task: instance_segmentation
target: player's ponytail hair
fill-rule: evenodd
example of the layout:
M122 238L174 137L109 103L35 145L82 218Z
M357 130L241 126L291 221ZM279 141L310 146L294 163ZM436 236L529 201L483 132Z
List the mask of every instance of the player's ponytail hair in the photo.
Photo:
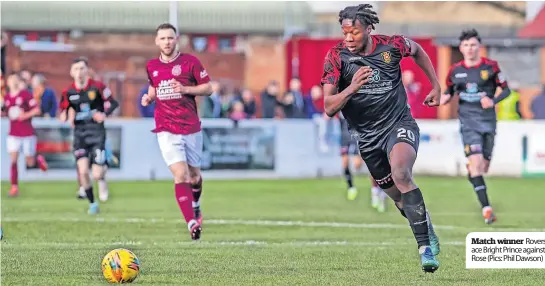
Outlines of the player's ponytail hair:
M348 19L352 20L354 25L356 20L358 20L365 26L371 25L372 29L375 30L375 25L379 23L379 19L377 13L373 10L373 6L369 4L361 4L357 6L349 6L339 12L339 22L341 25L343 20Z

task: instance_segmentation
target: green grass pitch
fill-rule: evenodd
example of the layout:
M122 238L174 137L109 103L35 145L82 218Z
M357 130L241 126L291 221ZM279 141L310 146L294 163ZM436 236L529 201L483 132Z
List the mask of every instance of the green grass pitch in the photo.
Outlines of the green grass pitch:
M466 179L417 177L441 241L440 268L435 274L426 274L421 271L415 242L407 222L390 202L386 213L376 213L369 205L369 183L366 177L358 177L355 181L361 193L356 201L346 201L344 182L339 178L316 180L205 181L202 202L204 225L202 240L197 243L191 241L174 198L172 182L110 182L110 201L101 204L101 213L97 216L87 216L87 202L75 200L76 182L20 183L21 196L8 198L9 184L2 183L2 221L5 237L1 244L1 285L105 285L99 265L104 255L111 249L122 247L133 250L142 262L141 276L133 283L147 285L535 285L541 285L545 279L545 269L510 269L478 270L465 268L465 237L471 231L545 231L545 179L514 179L492 178L487 179L490 199L498 217L498 222L490 227L484 224L476 197Z

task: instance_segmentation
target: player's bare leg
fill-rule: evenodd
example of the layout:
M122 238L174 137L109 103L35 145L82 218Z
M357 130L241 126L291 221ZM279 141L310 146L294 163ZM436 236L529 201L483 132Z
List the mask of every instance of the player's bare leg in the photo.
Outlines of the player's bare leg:
M89 158L84 157L77 160L77 167L79 171L78 173L79 175L81 185L85 190L86 196L90 204L88 212L90 214L97 214L99 211L98 205L94 198L93 187L90 178L89 162Z
M468 156L469 164L469 179L477 195L479 201L482 207L482 214L486 224L491 224L496 221L496 217L493 212L493 210L489 202L487 192L487 187L484 180L483 175L488 171L489 165L489 161L484 159L483 154L473 154Z
M11 165L10 172L11 186L9 194L9 196L18 196L19 192L18 187L18 166L17 162L19 153L17 152L10 152L10 157Z
M392 178L395 185L401 193L401 199L403 210L409 222L417 243L421 257L422 269L427 272L435 272L439 267L439 263L436 259L432 251L429 233L428 221L426 208L422 194L420 190L415 183L413 179L412 172L413 166L417 156L416 150L409 143L400 142L394 145L390 153L390 162L392 173Z
M108 168L104 165L100 165L94 164L92 166L92 176L94 181L97 182L98 187L99 191L99 200L102 201L106 201L108 198L108 192L107 185L105 182L105 178L106 168Z
M201 227L199 223L196 219L193 209L193 194L192 187L190 182L188 166L186 162L180 161L182 162L177 162L170 165L169 168L173 174L175 186L175 194L177 202L182 213L188 226L192 239L196 240L200 239Z
M490 165L490 160L488 160L483 158L483 175L489 174L488 173Z
M194 216L197 220L197 221L202 227L202 213L200 205L200 200L203 188L202 187L203 182L201 172L199 167L194 167L188 164L189 174L189 178L191 185L193 197L192 208L193 206Z
M363 160L360 155L355 155L351 157L354 165L354 168L356 172L360 171L363 165Z
M350 170L350 158L348 154L343 154L341 157L342 163L342 167L344 171L344 177L347 184L347 199L350 200L355 200L358 194L358 191L353 184L353 179L352 174Z
M93 176L95 181L96 181L98 186L99 192L99 200L103 202L107 201L109 197L109 193L108 186L106 180L106 174L108 169L108 165L100 166L97 165L97 167L101 167L102 169L100 176L96 177L97 176ZM94 172L94 166L93 168L93 174Z
M86 194L85 189L82 184L81 181L79 172L79 168L77 166L76 168L76 172L78 185L79 187L77 195L77 199L84 199L86 198Z

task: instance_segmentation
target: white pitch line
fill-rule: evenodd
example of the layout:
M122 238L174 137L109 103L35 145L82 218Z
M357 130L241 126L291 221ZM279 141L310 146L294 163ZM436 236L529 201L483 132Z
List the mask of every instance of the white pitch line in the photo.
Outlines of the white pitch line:
M265 226L287 226L310 227L352 228L373 229L404 229L408 228L408 224L390 224L386 223L382 224L351 223L337 222L315 222L293 221L254 220L238 220L216 219L205 219L204 224L217 225L242 225ZM5 222L86 222L109 223L182 223L184 220L178 219L135 218L113 218L109 217L105 218L100 217L94 218L55 218L33 217L26 218L22 217L6 217L1 220ZM541 232L545 231L545 228L504 228L491 226L489 227L466 227L446 225L438 225L434 224L434 228L440 230L455 230L472 232L479 231L490 231L499 232L497 231Z
M11 243L7 240L2 242L2 248L41 248L46 247L67 248L90 247L119 247L142 246L150 246L162 248L166 248L182 246L202 246L206 247L227 246L313 246L366 246L370 247L393 246L402 246L415 244L413 242L378 242L324 241L298 241L286 242L248 241L205 241L191 242L187 241L174 243L168 243L146 242L136 241L114 242L107 243L105 242L99 242L91 243L87 242L77 243L54 242L34 243ZM460 241L449 241L440 243L443 245L465 246L464 242Z

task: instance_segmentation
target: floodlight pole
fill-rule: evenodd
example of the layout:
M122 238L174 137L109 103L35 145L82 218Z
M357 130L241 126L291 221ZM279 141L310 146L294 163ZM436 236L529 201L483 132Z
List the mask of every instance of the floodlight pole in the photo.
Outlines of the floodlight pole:
M169 23L173 25L178 30L179 30L178 19L178 1L169 1Z

